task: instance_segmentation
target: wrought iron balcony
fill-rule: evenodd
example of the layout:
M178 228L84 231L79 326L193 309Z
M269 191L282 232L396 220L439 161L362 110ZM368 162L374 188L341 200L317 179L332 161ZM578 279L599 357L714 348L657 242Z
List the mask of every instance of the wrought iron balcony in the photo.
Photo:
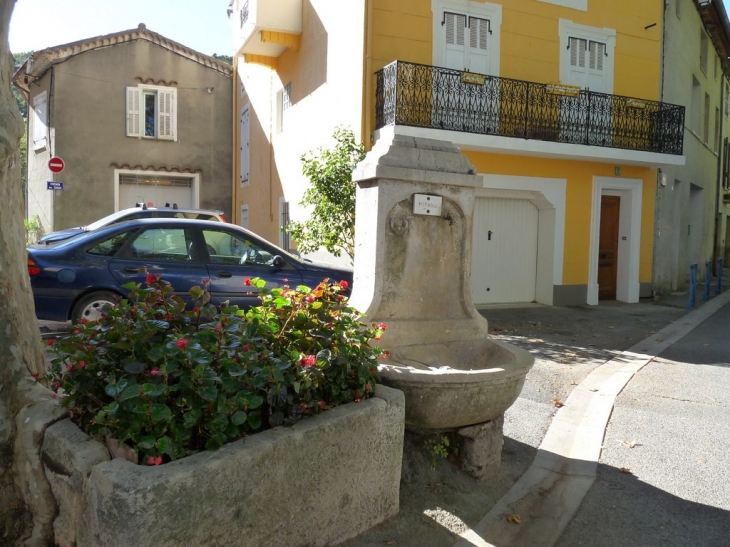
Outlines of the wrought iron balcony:
M425 65L396 61L376 72L376 130L388 125L399 125L448 130L480 134L626 149L676 155L682 155L685 110L683 106L590 91L571 86L538 83L484 75Z

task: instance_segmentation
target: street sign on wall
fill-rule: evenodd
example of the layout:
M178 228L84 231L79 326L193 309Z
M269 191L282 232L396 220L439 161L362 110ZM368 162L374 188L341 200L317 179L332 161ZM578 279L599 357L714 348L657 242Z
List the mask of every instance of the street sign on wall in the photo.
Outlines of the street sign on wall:
M56 181L47 181L47 189L50 190L64 190L64 182Z

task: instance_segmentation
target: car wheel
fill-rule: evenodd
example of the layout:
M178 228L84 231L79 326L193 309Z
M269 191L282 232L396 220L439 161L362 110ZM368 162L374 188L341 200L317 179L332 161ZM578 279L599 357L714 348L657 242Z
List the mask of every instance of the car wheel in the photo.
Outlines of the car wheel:
M73 308L71 318L74 323L77 323L84 319L91 321L99 319L103 312L103 308L108 305L114 305L120 300L120 296L115 293L107 291L98 291L89 294L80 299Z

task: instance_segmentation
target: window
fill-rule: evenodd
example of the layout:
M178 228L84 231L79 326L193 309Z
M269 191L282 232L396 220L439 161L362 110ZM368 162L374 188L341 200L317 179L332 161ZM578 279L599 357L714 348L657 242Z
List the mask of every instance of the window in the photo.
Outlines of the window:
M714 150L717 154L719 152L720 144L720 109L716 107L715 109L714 128Z
M700 29L701 34L700 39L700 67L703 73L707 74L708 70L708 60L709 46L709 42L708 38L703 29Z
M291 82L290 82L277 92L277 98L276 102L277 106L277 133L284 131L284 120L285 112L291 107Z
M434 27L433 56L435 65L457 70L492 75L499 75L499 35L501 24L501 5L463 0L432 0Z
M613 93L614 56L616 33L613 29L602 29L580 25L561 18L559 24L560 46L560 83L577 86L595 91L609 94Z
M701 94L700 85L697 79L693 75L692 84L692 92L691 115L691 129L698 137L700 133L700 106Z
M191 230L182 228L149 228L131 242L131 257L145 260L175 262L190 262L198 259L194 254L194 248Z
M703 134L703 140L705 144L709 144L709 138L710 116L710 98L709 94L705 93L704 107Z
M126 88L127 103L126 107L127 117L127 136L141 138L150 138L164 140L176 140L176 99L177 89L158 86L138 86Z
M249 106L248 104L242 109L240 123L240 171L239 178L241 187L249 185L250 158L250 140L249 117Z
M33 149L37 151L40 150L45 149L47 145L47 93L44 91L35 97L33 101Z
M247 205L242 205L241 207L240 226L246 229L249 229L249 206Z
M124 233L117 234L95 245L87 250L87 254L98 256L106 256L110 257L115 255L124 245L133 232L122 232Z
M210 229L204 229L203 234L210 259L208 263L226 265L249 265L274 267L273 261L274 255L257 242L229 232Z
M286 230L288 226L290 218L289 213L289 203L282 197L279 201L280 231L279 246L288 252L291 248L290 234Z

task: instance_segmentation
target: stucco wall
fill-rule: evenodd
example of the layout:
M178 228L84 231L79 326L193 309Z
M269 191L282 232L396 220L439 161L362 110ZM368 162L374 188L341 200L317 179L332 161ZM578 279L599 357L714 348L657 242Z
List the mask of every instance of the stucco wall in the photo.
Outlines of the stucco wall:
M663 101L686 105L684 141L684 154L687 159L684 166L662 168L666 178L666 186L657 185L656 232L656 246L654 268L654 288L660 295L688 287L690 263L698 262L702 274L705 261L712 260L716 195L718 179L718 157L715 144L715 109L720 108L722 122L727 125L723 112L721 87L722 71L718 70L715 78L715 63L718 56L709 40L708 73L700 68L700 36L704 31L700 16L693 2L686 0L670 0L666 13L665 67ZM709 142L704 143L704 108L705 94L710 95ZM698 112L692 109L693 76L699 84L700 103ZM676 2L681 2L680 15L677 17ZM699 123L695 122L696 114L700 116ZM727 127L722 133L727 136ZM699 125L699 132L693 130Z
M64 159L67 168L55 178L65 183L65 190L55 195L55 229L85 224L114 211L114 168L111 163L147 166L153 171L164 167L200 171L199 207L220 209L231 215L231 121L232 87L230 77L149 42L136 41L85 52L57 65L44 76L41 84L53 88L53 97L49 104L50 126L55 132L53 155ZM135 86L141 82L177 88L177 142L126 137L126 86ZM43 171L33 160L39 158L29 158L30 169Z
M298 205L308 182L301 172L301 155L322 146L329 147L333 144L331 137L336 126L349 127L359 139L362 127L364 0L341 2L322 0L302 0L303 26L299 51L287 49L277 60L275 69L238 60L238 70L247 95L239 99L239 105L248 100L251 105L251 176L248 188L236 188L237 215L241 204L249 204L250 228L272 242L279 244L279 198L284 196L290 204L291 220L305 220L309 213ZM284 115L282 132L277 129L277 93L291 81L291 105ZM240 161L236 158L236 170ZM240 106L236 109L240 117Z

